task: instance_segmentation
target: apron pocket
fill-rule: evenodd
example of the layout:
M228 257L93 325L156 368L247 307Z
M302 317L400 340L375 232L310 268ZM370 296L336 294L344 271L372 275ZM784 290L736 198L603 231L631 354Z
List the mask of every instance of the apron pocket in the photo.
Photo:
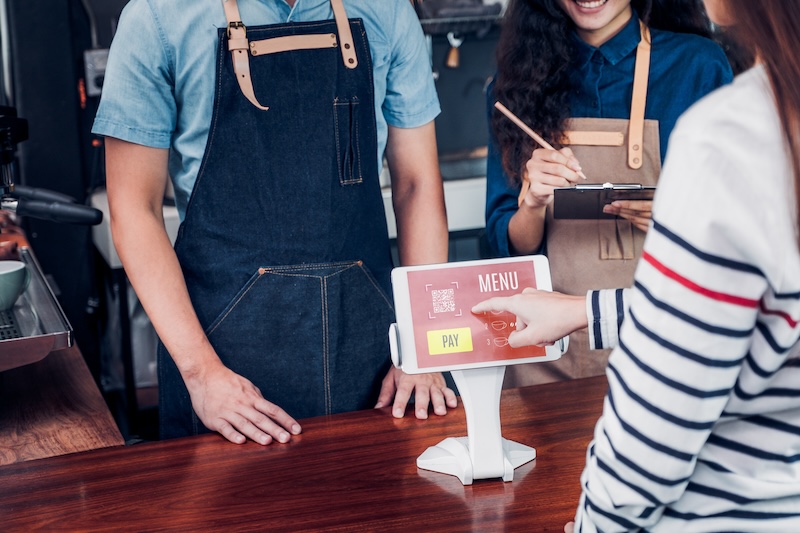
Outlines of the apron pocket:
M358 98L346 99L336 97L334 101L335 138L339 179L341 185L348 185L363 183L360 147L358 142L359 128L358 118L359 106Z
M631 222L621 218L613 220L603 220L597 221L600 256L601 260L635 260L633 225Z
M388 328L394 317L392 305L384 290L361 261L349 261L259 268L208 328L207 336L225 365L253 382L269 400L279 405L297 418L368 408L374 405L381 382L389 365Z

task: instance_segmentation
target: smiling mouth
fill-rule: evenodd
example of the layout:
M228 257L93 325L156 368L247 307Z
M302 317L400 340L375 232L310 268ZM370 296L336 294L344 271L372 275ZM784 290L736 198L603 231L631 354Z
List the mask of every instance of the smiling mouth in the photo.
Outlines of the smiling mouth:
M572 0L578 7L585 9L592 9L600 7L604 5L609 0L594 0L590 1L582 0Z

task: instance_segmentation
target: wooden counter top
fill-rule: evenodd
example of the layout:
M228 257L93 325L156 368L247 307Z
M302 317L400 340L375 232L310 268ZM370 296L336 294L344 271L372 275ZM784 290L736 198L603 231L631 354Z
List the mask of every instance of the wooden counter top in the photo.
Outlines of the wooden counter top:
M124 440L76 345L68 349L52 352L41 361L9 370L0 373L0 466L19 462L106 447L124 445Z
M463 408L423 422L413 418L393 419L386 408L303 420L304 433L289 443L263 447L251 442L236 446L213 434L81 453L0 467L0 496L3 531L38 530L213 530L416 531L562 531L563 525L573 517L580 491L579 478L606 388L605 376L504 391L501 406L503 436L537 448L538 459L517 469L513 483L483 479L464 487L456 477L416 469L415 460L425 449L447 437L467 434Z

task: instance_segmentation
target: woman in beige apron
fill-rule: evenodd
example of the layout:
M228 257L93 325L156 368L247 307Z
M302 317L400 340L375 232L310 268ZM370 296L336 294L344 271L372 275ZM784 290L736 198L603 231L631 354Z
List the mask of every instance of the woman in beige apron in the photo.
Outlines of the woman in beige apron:
M513 0L506 15L509 20L528 20L531 25L507 23L498 48L498 75L489 95L489 104L500 101L535 130L562 149L557 151L534 146L518 128L498 112L492 119L494 137L487 172L487 236L499 255L546 253L549 259L554 290L570 294L585 294L587 290L630 286L645 236L650 202L631 204L616 220L566 220L553 218L552 188L583 183L627 183L656 185L667 138L678 115L701 96L732 79L723 51L707 38L648 28L645 17L665 22L649 1L611 0L589 10L572 0L543 0L527 2ZM508 367L505 384L508 388L604 373L608 354L607 350L589 350L589 330L581 330L570 336L569 350L558 362ZM572 45L573 61L566 74L555 69L546 76L537 70L537 58L532 59L532 80L519 80L518 49L540 49L545 58L549 49L554 56L549 62L564 60L558 41L567 49ZM536 30L553 33L547 46L532 36ZM688 51L704 59L696 64L683 60ZM598 86L594 92L587 90L586 79L596 76ZM520 193L522 180L531 180L528 197ZM699 33L705 19L700 17L696 26L682 29ZM532 12L532 2L548 13Z

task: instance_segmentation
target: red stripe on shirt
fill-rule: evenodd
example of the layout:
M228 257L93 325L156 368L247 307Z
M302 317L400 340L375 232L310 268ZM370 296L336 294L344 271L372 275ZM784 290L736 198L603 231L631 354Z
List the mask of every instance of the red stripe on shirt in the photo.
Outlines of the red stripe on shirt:
M759 305L759 300L750 299L716 291L703 287L684 277L667 267L652 256L648 252L644 251L642 255L642 259L648 262L660 272L669 278L677 282L691 290L706 297L719 301L745 307L755 308Z
M761 312L766 315L772 315L777 316L784 319L789 325L793 329L797 327L798 321L792 318L789 314L782 311L776 310L767 309L762 301L760 308Z

